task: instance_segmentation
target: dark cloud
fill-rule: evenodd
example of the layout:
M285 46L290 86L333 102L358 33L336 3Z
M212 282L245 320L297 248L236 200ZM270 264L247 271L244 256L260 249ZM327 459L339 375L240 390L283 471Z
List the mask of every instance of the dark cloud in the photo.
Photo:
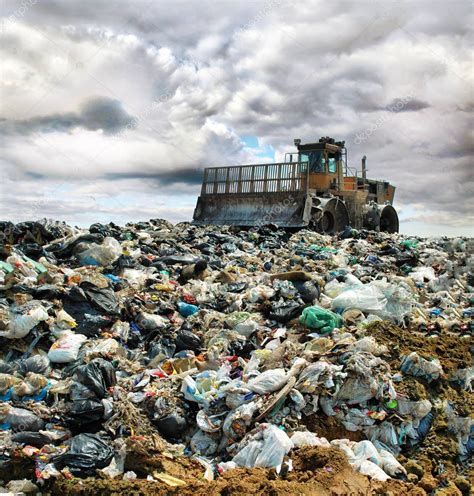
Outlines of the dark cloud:
M384 107L384 109L389 111L396 112L409 112L422 110L430 107L429 103L415 98L406 97L404 98L396 98Z
M0 132L7 135L15 134L24 135L35 133L68 132L78 127L90 130L102 130L107 134L115 134L128 126L133 128L134 122L134 118L125 111L121 102L112 98L104 97L96 97L86 101L82 106L78 113L68 112L39 116L21 120L16 120L0 119Z
M142 173L110 173L105 175L105 178L111 180L116 181L132 179L137 179L151 181L163 186L171 186L180 183L188 185L198 185L202 183L203 173L203 168L184 168L168 171L161 171L157 173L148 173L150 174Z
M126 112L120 101L105 97L98 97L85 103L82 108L80 115L80 119L84 128L91 130L97 130L102 129L104 132L113 134L133 124L134 118Z

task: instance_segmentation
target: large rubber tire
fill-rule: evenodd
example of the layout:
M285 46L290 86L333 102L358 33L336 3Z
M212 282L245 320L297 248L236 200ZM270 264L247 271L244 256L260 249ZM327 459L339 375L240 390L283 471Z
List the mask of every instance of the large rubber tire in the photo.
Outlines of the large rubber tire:
M380 231L390 233L399 233L399 220L398 215L396 211L392 205L385 205L382 209L380 216Z
M349 226L349 214L343 201L338 198L332 197L334 198L317 198L316 203L318 212L318 216L315 216L313 224L316 231L325 234L334 234L343 231L348 224Z

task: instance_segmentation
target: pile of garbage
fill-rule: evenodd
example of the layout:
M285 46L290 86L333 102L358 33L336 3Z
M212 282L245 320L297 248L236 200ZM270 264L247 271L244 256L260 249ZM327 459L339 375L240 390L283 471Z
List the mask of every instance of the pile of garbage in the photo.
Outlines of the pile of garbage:
M474 449L472 344L474 288L472 239L425 239L390 234L350 230L339 236L329 237L306 230L290 233L268 226L250 229L202 227L156 220L124 226L94 224L87 230L48 220L16 224L0 222L0 479L9 491L34 492L67 481L91 477L136 483L141 480L181 491L187 480L132 459L158 456L191 461L200 468L202 484L213 483L236 470L262 468L274 471L284 481L293 470L293 454L313 449L341 450L353 470L375 481L401 480L428 492L445 488L465 495L469 487L466 477ZM414 468L432 436L440 434L456 445L444 467ZM441 353L443 342L451 344Z

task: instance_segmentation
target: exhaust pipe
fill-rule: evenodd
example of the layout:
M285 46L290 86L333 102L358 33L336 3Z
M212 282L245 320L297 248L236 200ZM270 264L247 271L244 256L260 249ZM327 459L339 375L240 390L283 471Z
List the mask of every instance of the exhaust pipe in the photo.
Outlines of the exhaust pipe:
M366 158L365 154L362 158L361 164L362 168L362 177L365 185L367 177L366 172Z

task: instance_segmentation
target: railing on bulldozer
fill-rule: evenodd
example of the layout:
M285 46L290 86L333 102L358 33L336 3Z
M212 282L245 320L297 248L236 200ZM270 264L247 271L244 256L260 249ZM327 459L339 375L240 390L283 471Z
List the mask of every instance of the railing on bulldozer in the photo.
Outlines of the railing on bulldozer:
M239 194L258 194L288 192L308 192L308 162L289 163L260 164L237 166L208 168L204 169L204 177L200 196Z

